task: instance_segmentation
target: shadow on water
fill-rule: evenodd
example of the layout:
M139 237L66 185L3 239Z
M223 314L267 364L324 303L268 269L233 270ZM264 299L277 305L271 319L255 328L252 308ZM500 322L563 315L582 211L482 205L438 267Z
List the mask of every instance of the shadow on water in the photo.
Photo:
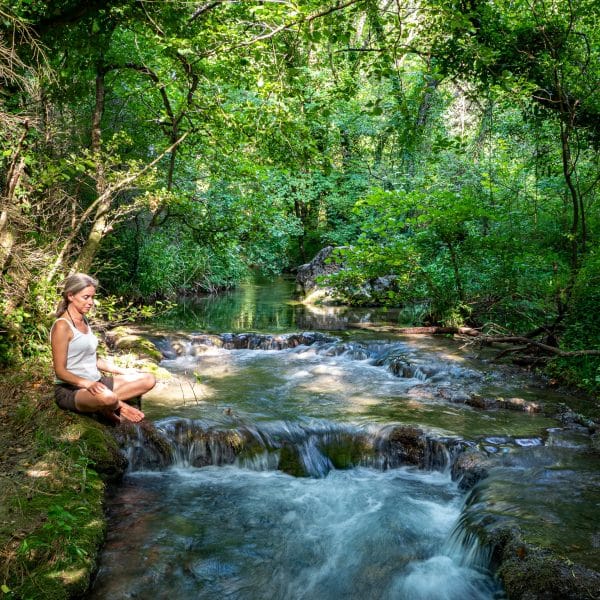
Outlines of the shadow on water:
M443 338L397 337L347 330L348 322L397 319L397 313L332 307L308 308L296 302L291 281L280 279L247 283L238 290L182 303L178 310L156 324L154 339L165 357L161 365L174 375L145 398L145 414L156 423L159 442L146 438L140 430L125 443L131 469L110 505L110 529L95 585L87 598L166 598L305 599L491 600L505 598L501 587L488 570L491 551L466 532L501 524L520 526L532 541L596 569L600 563L600 532L597 525L599 457L590 452L589 436L564 429L552 415L564 398L518 370L490 363L479 353ZM481 458L488 475L467 495L452 465L467 452Z

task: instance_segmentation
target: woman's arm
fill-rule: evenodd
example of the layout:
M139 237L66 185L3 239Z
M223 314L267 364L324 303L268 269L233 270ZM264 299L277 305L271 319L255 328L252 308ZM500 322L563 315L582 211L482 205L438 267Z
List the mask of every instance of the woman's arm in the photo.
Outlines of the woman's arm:
M99 357L97 360L97 366L99 370L110 373L114 374L121 375L137 372L138 370L119 367L110 361Z

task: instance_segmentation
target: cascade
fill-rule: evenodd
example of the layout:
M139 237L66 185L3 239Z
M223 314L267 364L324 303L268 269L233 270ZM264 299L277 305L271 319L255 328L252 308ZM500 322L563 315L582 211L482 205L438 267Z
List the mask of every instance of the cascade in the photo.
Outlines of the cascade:
M414 427L394 426L372 426L368 427L319 421L301 423L275 422L242 426L234 429L220 429L204 421L188 419L171 418L156 423L156 429L136 425L131 427L121 443L131 471L164 469L168 466L187 467L221 466L231 464L262 470L273 468L306 476L324 476L333 468L347 468L365 466L381 470L409 465L428 470L449 471L456 456L470 444L458 438L433 437Z

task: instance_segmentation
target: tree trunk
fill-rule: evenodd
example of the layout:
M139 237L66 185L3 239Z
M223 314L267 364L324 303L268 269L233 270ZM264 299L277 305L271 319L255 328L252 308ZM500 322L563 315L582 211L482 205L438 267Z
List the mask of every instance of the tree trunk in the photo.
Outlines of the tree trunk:
M71 271L87 272L90 268L103 239L109 229L108 215L114 197L110 194L106 194L107 186L102 154L102 135L101 122L104 112L105 98L106 94L105 85L105 78L106 70L102 65L98 65L96 79L96 102L92 121L91 144L92 154L96 162L96 191L98 199L104 196L103 201L98 204L88 237L77 259L73 265Z
M11 210L14 205L16 193L20 182L25 172L25 159L23 155L23 148L29 129L29 121L24 121L24 130L16 145L14 155L8 168L6 182L2 194L2 208L0 211L0 273L7 263L13 248L15 242L16 236L10 216ZM18 208L14 207L14 212L19 212Z

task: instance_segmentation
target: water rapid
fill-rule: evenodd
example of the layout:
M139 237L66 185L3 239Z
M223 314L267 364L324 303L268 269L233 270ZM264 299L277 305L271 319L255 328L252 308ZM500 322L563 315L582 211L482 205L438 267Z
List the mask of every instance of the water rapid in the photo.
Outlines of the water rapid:
M130 469L109 504L110 527L95 582L86 598L164 598L320 600L498 600L506 597L492 570L492 547L481 534L490 523L523 524L538 522L536 494L544 493L546 515L566 531L575 531L567 506L559 512L560 486L572 486L579 469L588 468L580 495L584 503L597 483L584 440L567 438L546 406L562 402L533 379L509 367L491 364L484 354L444 339L396 337L344 330L349 321L373 318L359 313L305 312L289 302L290 288L246 286L240 292L183 312L179 322L148 335L165 357L160 365L172 375L144 399L144 410L153 425L130 428L121 441ZM595 532L591 523L577 525Z

